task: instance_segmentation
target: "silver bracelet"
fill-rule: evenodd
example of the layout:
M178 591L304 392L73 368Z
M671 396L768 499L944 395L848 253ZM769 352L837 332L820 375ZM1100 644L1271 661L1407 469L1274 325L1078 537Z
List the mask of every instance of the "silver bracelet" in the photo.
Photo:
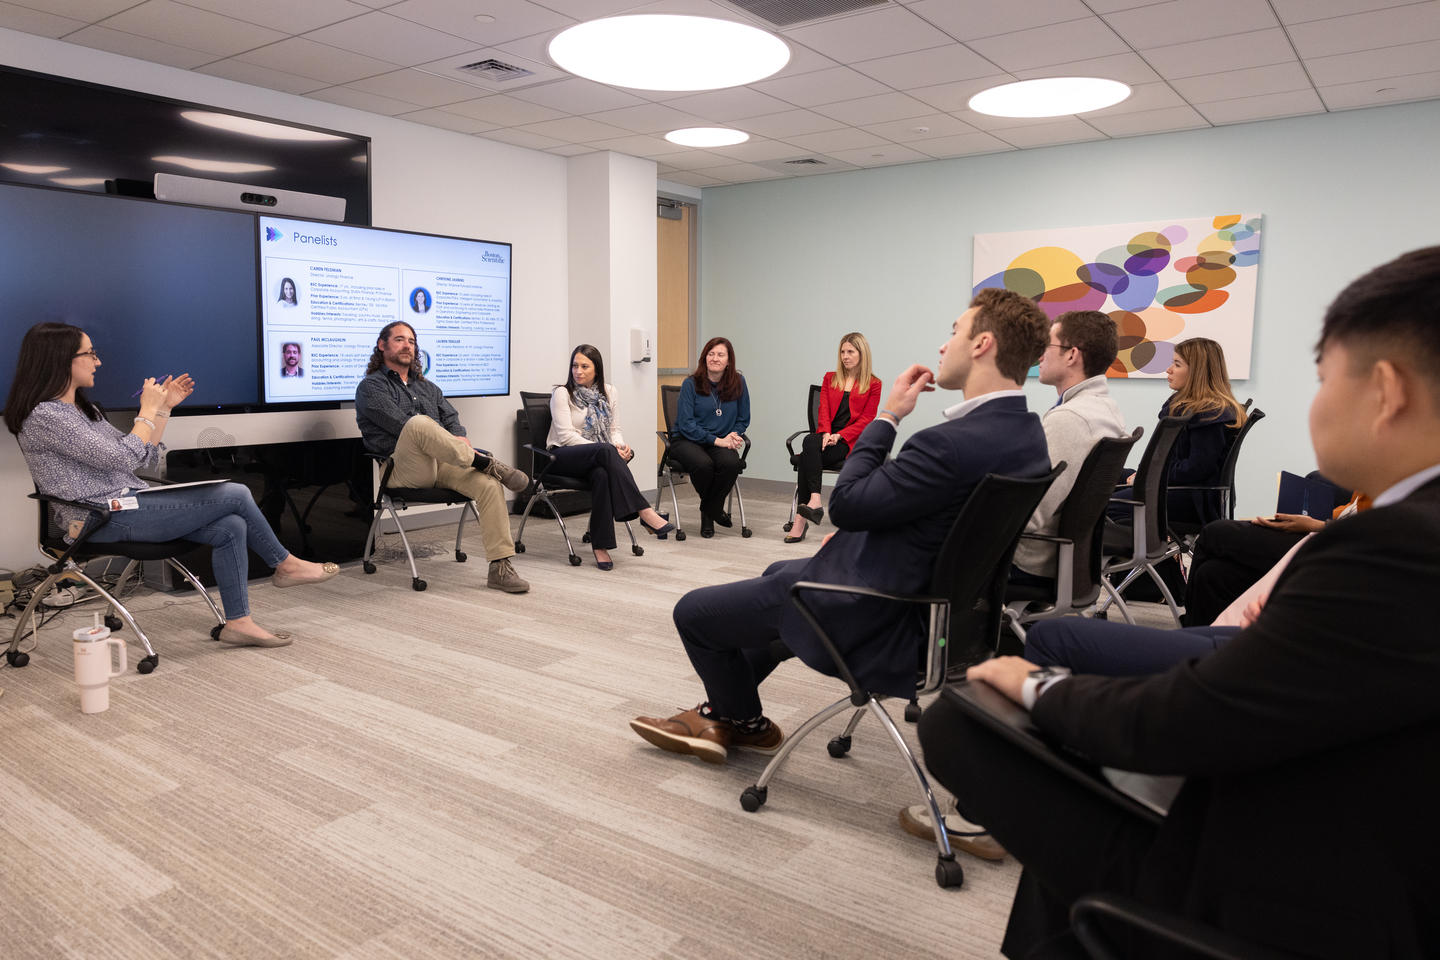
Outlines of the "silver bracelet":
M160 418L169 419L170 413L162 410L157 410L155 414L156 418Z
M137 416L133 419L135 423L143 423L149 426L152 431L157 429L156 424L151 419L141 416Z

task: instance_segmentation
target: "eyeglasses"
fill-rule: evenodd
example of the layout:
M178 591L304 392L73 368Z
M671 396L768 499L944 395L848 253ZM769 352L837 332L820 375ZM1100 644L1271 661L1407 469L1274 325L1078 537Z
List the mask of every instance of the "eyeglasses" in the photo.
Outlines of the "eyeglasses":
M1073 345L1067 345L1059 343L1051 343L1047 346L1059 348L1061 351L1066 350L1073 349Z
M88 357L97 362L100 362L100 357L92 348L91 350L77 353L72 356L75 358Z

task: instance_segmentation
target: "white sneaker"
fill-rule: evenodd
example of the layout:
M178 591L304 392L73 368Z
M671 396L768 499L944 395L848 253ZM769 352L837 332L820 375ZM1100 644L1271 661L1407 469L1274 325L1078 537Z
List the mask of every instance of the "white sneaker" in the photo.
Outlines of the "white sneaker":
M970 822L958 814L953 798L946 797L939 804L948 839L952 847L984 859L994 861L1003 860L1007 854L997 841L986 832L984 827ZM900 825L907 833L930 842L934 842L934 833L929 807L925 804L916 804L901 810L899 816Z

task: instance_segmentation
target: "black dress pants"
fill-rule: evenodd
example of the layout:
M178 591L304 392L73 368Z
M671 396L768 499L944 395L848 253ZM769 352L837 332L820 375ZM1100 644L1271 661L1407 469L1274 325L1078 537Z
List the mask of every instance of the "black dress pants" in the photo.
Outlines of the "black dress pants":
M588 479L591 496L590 533L592 547L609 551L616 547L614 524L615 519L626 521L635 519L640 511L649 505L639 490L628 467L614 445L609 443L589 443L577 445L557 447L550 449L555 458L554 472L562 476Z
M927 769L954 795L961 816L983 825L1024 866L1001 949L1011 959L1086 956L1070 932L1068 913L1073 902L1084 894L1101 891L1134 894L1141 860L1155 840L1158 828L1123 807L1087 789L964 715L946 692L924 711L918 729Z
M743 721L761 716L763 712L757 688L779 663L795 655L780 640L780 621L790 586L801 579L808 557L772 563L759 578L691 590L674 607L673 618L683 644L695 670L704 685L712 711L721 717Z
M797 457L797 503L806 505L812 494L821 491L823 470L837 468L843 464L850 450L849 444L843 438L828 447L822 447L824 435L818 432L805 435L801 450Z
M700 499L700 509L712 518L722 516L725 502L741 470L738 451L712 445L703 446L682 437L671 441L670 455L681 463Z
M1247 521L1219 520L1204 526L1197 540L1186 592L1186 613L1181 621L1187 626L1210 625L1228 606L1266 573L1302 538L1303 534L1271 529Z

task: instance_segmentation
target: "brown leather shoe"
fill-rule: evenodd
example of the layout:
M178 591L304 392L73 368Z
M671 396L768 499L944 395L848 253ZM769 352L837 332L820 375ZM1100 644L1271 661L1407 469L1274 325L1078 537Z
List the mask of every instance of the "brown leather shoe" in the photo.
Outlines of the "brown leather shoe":
M646 741L669 752L694 755L706 762L718 764L725 761L735 736L734 726L726 720L700 715L698 706L667 719L638 717L630 721L631 728Z
M954 811L953 802L942 805L942 815L945 819L947 837L953 849L960 850L989 861L1003 861L1008 854L1003 847L987 833L975 834L970 828L976 826L965 821ZM923 804L916 804L900 810L899 821L905 832L929 842L934 842L932 821L928 806Z

